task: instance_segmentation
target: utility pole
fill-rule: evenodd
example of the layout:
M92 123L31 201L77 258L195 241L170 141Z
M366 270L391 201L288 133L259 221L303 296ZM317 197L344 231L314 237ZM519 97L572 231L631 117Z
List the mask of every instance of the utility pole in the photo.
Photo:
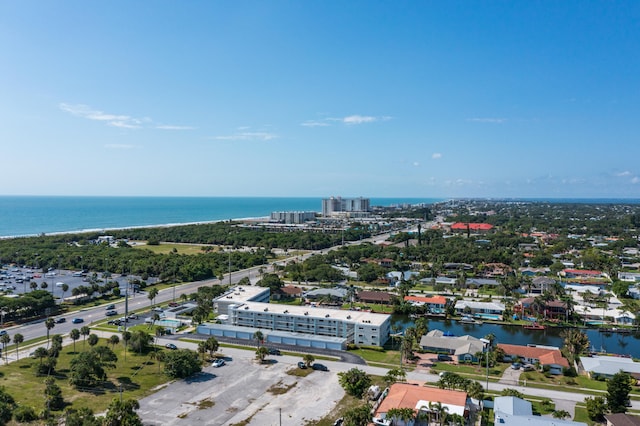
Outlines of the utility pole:
M232 283L231 282L231 249L229 252L228 264L229 276L229 285L230 287Z

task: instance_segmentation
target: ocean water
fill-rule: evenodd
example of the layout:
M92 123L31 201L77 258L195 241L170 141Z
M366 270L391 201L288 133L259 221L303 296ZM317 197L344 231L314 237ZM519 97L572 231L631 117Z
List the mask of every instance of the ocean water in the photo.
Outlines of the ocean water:
M0 237L9 237L93 230L105 230L122 228L206 222L253 217L267 217L274 211L321 211L321 198L307 197L298 198L272 197L106 197L24 196L0 196ZM371 206L387 206L401 204L435 203L444 200L431 198L371 198Z

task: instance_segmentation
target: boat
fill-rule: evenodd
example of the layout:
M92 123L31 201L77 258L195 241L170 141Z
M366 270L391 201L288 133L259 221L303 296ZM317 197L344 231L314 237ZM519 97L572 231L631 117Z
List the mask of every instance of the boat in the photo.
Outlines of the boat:
M482 321L480 321L468 316L465 316L458 320L458 322L465 324L478 324L478 325L482 324Z
M604 333L613 333L628 334L632 333L632 330L628 328L620 328L615 327L611 328L598 328L598 331Z
M536 322L534 322L530 324L526 324L522 327L525 329L534 330L545 330L546 328L547 327L543 325Z

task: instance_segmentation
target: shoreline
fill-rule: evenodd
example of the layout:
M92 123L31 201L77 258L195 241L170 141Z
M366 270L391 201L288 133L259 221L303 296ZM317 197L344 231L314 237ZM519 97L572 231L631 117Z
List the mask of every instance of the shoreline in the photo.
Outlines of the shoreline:
M221 222L232 221L253 221L268 220L270 216L259 216L257 217L250 217L212 220L205 221L183 222L143 225L135 225L118 227L100 228L92 228L88 229L50 232L46 233L30 234L7 236L0 236L0 240L5 240L23 238L30 238L42 236L55 236L77 234L82 234L96 232L101 232L129 230L136 229L159 228L167 228L183 226L212 224Z

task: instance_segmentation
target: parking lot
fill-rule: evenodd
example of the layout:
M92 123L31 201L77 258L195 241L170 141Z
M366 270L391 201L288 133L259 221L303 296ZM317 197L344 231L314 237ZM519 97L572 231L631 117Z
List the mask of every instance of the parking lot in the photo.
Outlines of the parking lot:
M249 425L274 425L299 426L310 420L318 420L329 414L345 393L338 383L336 371L311 371L307 377L299 377L286 374L289 369L296 369L299 358L288 356L270 356L271 363L261 365L256 362L252 351L236 351L224 348L225 353L229 352L224 366L217 368L208 365L200 375L190 379L177 381L154 394L141 400L139 413L144 420L145 425L189 425L193 424L228 425L239 423Z
M77 287L90 285L89 278L90 274L83 274L79 271L61 270L53 270L45 273L34 269L25 267L7 266L0 270L0 290L6 294L22 294L32 291L31 283L35 282L38 289L43 289L50 292L59 300L63 297L67 298L72 295L72 290ZM130 279L140 278L133 276L124 276L117 274L113 274L109 279L118 282L123 295ZM98 273L98 279L101 280L100 284L104 284L104 280L101 273ZM62 284L68 284L68 290L64 293ZM154 278L150 278L147 282L154 283ZM47 284L45 288L41 287L43 283Z

